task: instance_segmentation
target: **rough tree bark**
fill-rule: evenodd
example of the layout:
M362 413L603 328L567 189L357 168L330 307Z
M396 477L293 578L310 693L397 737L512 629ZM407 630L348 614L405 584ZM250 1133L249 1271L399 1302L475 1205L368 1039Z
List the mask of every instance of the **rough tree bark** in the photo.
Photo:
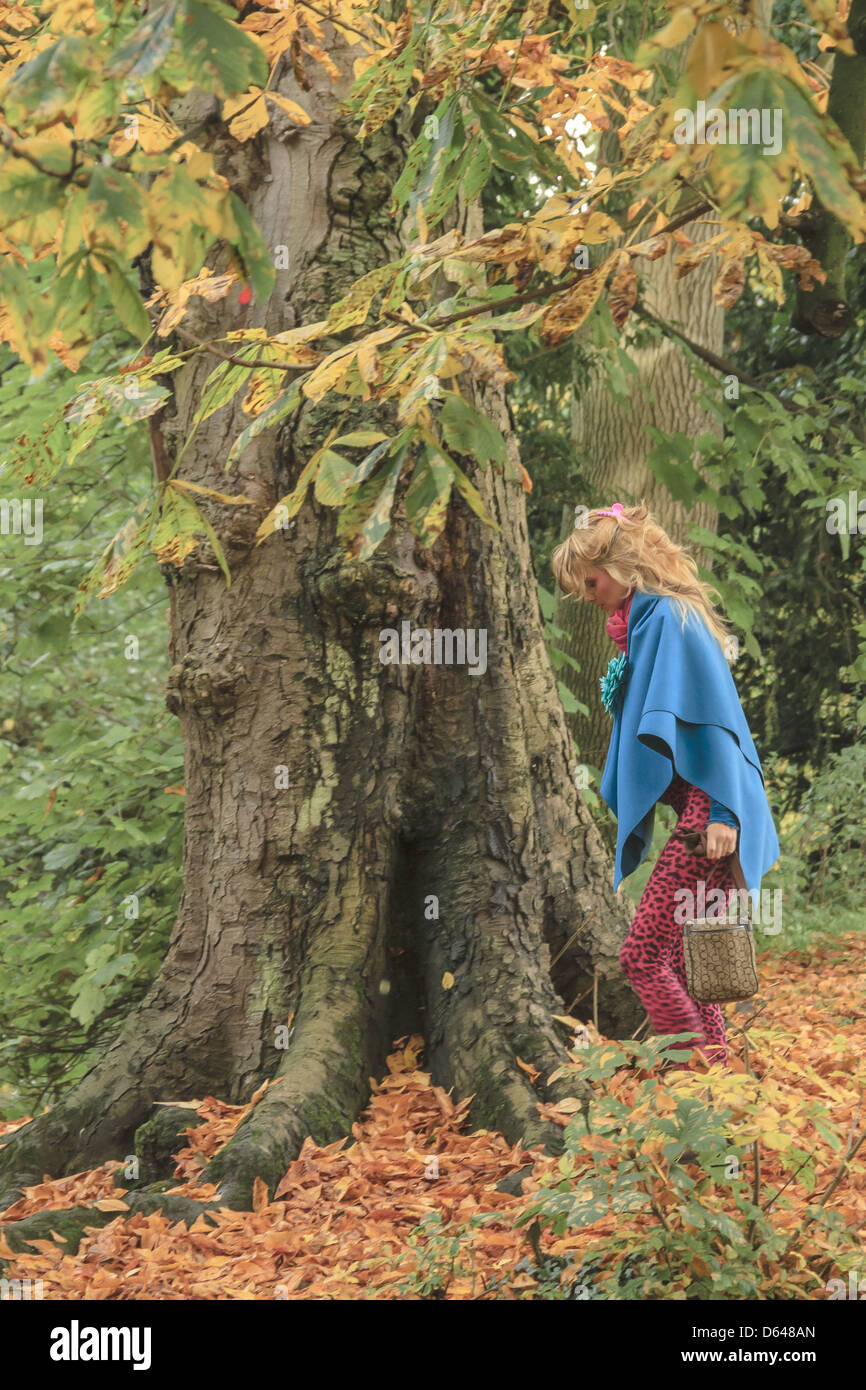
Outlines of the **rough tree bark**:
M565 1060L568 1031L551 1018L569 1009L590 1018L595 981L601 1030L627 1037L643 1015L617 964L628 909L611 894L611 864L571 778L572 749L545 649L529 550L523 492L501 384L487 384L475 397L509 437L508 467L483 471L463 459L500 531L487 528L457 499L436 546L424 551L404 527L402 479L391 532L369 562L345 562L333 511L311 498L287 529L254 548L254 529L275 500L289 492L328 428L395 424L384 406L340 399L305 405L275 440L266 434L248 449L227 490L244 489L256 507L210 511L234 576L229 589L207 548L196 550L173 575L174 657L166 700L179 717L185 745L186 822L183 893L161 974L114 1044L68 1099L12 1136L0 1153L0 1205L23 1183L80 1169L144 1146L154 1102L209 1093L244 1102L266 1078L273 1083L203 1178L219 1184L219 1204L246 1207L257 1175L272 1190L308 1134L323 1144L347 1134L396 1035L420 1031L434 1080L473 1099L472 1122L556 1150L561 1131L538 1118L537 1101L574 1091L574 1083L545 1087L545 1077ZM407 145L407 117L360 145L338 109L350 86L352 50L331 34L340 84L316 69L311 90L301 92L284 62L276 86L312 114L308 128L275 124L250 146L226 142L222 162L270 245L290 248L272 296L249 317L274 332L321 318L358 275L400 254L399 230L387 209ZM414 627L487 630L487 671L476 677L460 666L381 664L379 632L405 622ZM182 461L180 478L226 491L226 451L247 418L231 403L205 422ZM176 418L164 426L171 454L185 436L213 361L198 356L176 379ZM201 338L238 325L237 308L205 304L189 329ZM540 1069L536 1090L516 1063L516 1056ZM288 1048L277 1047L277 1028L293 1020ZM150 1165L141 1182L170 1176Z

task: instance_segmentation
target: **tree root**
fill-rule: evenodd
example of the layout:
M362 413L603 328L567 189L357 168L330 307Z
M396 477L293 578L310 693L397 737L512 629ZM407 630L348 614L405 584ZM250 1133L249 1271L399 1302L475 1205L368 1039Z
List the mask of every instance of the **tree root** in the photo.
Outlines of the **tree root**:
M129 1193L122 1199L128 1207L128 1212L102 1210L95 1206L80 1206L39 1212L15 1222L0 1225L0 1236L15 1253L28 1253L28 1241L62 1238L63 1253L75 1254L88 1229L100 1228L120 1217L125 1218L136 1213L147 1215L159 1212L172 1222L187 1221L190 1225L203 1213L217 1210L224 1204L213 1201L199 1201L176 1194L147 1189ZM167 1184L156 1184L157 1189ZM0 1268L5 1262L0 1257Z

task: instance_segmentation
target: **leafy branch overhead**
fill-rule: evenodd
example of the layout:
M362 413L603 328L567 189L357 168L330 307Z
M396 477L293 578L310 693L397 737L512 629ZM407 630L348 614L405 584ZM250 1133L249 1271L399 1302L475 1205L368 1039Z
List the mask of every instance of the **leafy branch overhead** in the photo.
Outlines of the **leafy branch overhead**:
M716 303L729 309L748 288L778 304L818 296L829 279L834 304L844 295L844 252L866 238L862 142L866 84L852 85L865 51L863 9L807 0L815 53L804 60L775 32L760 28L757 3L669 3L669 14L628 59L614 53L593 7L563 10L542 0L514 13L503 0L412 9L389 22L359 0L317 6L290 0L232 6L219 0L167 0L146 10L130 0L43 0L35 5L0 4L0 336L38 376L52 357L79 372L112 311L136 345L111 376L89 381L38 441L23 439L7 467L28 482L48 480L93 441L110 409L135 426L162 409L174 373L201 354L215 359L193 426L238 398L249 423L226 449L225 466L233 469L252 440L309 402L394 404L397 434L335 428L304 464L295 488L260 520L259 544L301 509L308 495L340 511L339 533L349 552L368 557L387 533L397 480L414 468L407 498L408 524L424 546L441 534L453 487L480 518L493 524L459 457L503 465L504 438L460 392L459 378L498 384L510 381L503 336L520 330L548 347L566 342L592 316L615 336L641 307L641 270L668 255L681 279L712 257ZM403 220L405 254L368 272L319 319L276 334L263 327L276 261L231 179L231 151L257 140L263 153L312 121L304 102L313 65L333 83L342 75L322 43L327 18L347 44L354 82L344 110L362 141L406 109L420 126L392 192L391 214ZM117 536L81 591L111 592L148 550L177 565L197 536L208 537L229 576L212 524L174 477L158 479L154 504ZM528 180L542 195L524 217L476 237L440 227L457 200L478 198L496 170ZM235 296L244 324L218 337L200 338L187 326L191 306ZM699 104L714 117L715 140L682 133ZM622 159L599 161L598 143L615 126ZM839 313L810 316L817 331L838 332ZM190 93L211 98L205 113L188 119ZM297 89L291 98L278 85L290 66ZM238 495L211 490L211 501L239 504ZM693 239L699 223L711 227L709 240ZM671 59L687 43L685 62Z

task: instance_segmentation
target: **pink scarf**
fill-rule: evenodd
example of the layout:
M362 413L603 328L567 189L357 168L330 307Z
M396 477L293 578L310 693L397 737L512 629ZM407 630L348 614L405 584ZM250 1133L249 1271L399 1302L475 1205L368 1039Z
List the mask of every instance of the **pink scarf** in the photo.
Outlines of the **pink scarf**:
M623 653L627 654L627 631L629 614L634 592L632 591L622 605L611 615L604 628Z

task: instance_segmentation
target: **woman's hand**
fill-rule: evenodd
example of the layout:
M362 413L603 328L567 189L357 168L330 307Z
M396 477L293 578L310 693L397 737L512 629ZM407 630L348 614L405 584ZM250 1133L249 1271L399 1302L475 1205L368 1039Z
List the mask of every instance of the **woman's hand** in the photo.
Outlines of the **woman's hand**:
M714 859L726 857L736 849L737 830L720 822L710 822L707 827L707 858Z

